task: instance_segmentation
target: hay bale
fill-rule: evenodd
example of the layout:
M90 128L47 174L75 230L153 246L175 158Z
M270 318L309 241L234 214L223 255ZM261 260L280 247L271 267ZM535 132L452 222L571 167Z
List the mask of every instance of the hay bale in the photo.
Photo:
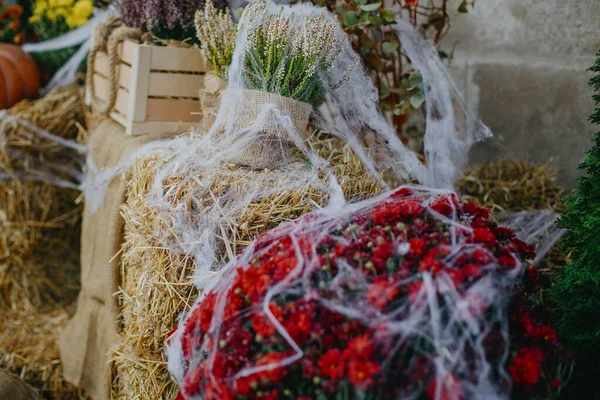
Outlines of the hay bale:
M168 154L161 157L155 155L139 160L133 168L123 213L125 222L122 252L122 277L120 298L122 314L122 327L119 344L113 351L112 360L114 367L113 394L116 398L160 399L173 398L177 390L167 371L163 345L169 334L176 326L179 315L190 308L198 294L191 282L191 275L195 268L193 260L185 255L174 253L160 245L166 239L178 240L170 229L173 223L147 204L147 197L157 171L169 158ZM292 220L327 203L329 194L320 187L307 186L290 190L284 189L293 177L272 172L268 181L269 188L283 188L280 192L267 199L253 200L246 204L243 212L221 229L223 241L221 264L240 251L260 234L273 228L286 221ZM319 135L310 144L322 157L329 160L347 199L355 200L369 198L381 190L380 182L369 178L357 156L337 139ZM216 172L210 189L216 197L227 190L244 194L246 182L252 182L264 177L265 172L242 169L233 169L223 166L223 170ZM182 186L176 179L165 183L165 190L178 193L180 198L194 188Z
M73 400L87 398L83 392L63 380L57 341L58 337L69 320L70 316L66 310L61 308L51 309L47 308L36 312L28 311L3 311L0 321L0 369L6 369L39 391L40 399Z
M489 207L493 212L549 209L559 212L564 210L562 199L563 191L557 183L555 173L548 165L536 165L523 161L499 161L491 163L486 163L475 166L464 173L457 185L457 189L465 201L469 201L479 205Z
M80 194L77 190L34 180L60 179L64 182L73 181L73 171L81 171L81 156L71 149L35 134L32 129L14 120L4 120L0 126L0 308L20 309L24 308L32 310L49 302L62 302L74 299L78 287L79 245L81 207L77 204ZM79 89L75 86L56 90L40 100L20 102L8 111L10 115L37 126L62 138L83 140L84 132L83 125L84 117Z
M75 86L55 90L41 100L19 102L0 119L0 316L0 368L7 369L38 390L42 399L75 399L86 398L83 393L63 380L57 339L70 317L64 307L75 299L79 285L79 251L81 215L82 207L77 204L81 193L77 189L49 184L48 180L58 179L63 183L75 183L76 173L81 171L83 156L67 146L42 138L29 124L36 126L64 139L85 140L83 108L79 89Z
M560 213L565 211L563 200L564 190L557 184L555 172L547 164L537 165L522 161L500 161L496 162L480 164L465 172L457 184L457 189L465 201L470 201L476 204L489 207L494 213L520 211L529 211L547 209ZM565 256L559 251L560 240L540 262L538 266L542 279L546 281L546 285L553 280L556 269L566 264Z

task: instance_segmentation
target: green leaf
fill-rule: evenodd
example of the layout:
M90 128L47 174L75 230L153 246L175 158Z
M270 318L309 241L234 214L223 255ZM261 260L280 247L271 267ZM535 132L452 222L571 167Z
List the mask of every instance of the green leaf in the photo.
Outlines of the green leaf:
M381 17L373 15L371 15L369 19L369 20L371 23L375 28L379 28L383 25L383 21Z
M415 72L411 73L408 79L408 85L407 89L411 90L420 85L423 83L423 78L420 72Z
M348 11L343 17L343 22L345 26L353 26L357 24L358 23L358 19L357 15L355 11Z
M399 47L399 43L395 42L384 42L382 45L382 49L384 53L391 53L395 52L398 48Z
M365 5L367 2L367 0L353 0L354 3L361 5Z
M458 8L458 12L464 13L468 13L468 5L466 1L467 0L463 0L459 6Z
M395 22L395 13L391 10L386 10L382 11L381 15L386 22L391 23Z
M381 2L376 3L363 5L360 6L360 8L364 11L370 12L378 10L381 5Z
M421 92L410 98L410 102L411 106L415 109L417 109L423 104L425 100L425 96L423 92Z

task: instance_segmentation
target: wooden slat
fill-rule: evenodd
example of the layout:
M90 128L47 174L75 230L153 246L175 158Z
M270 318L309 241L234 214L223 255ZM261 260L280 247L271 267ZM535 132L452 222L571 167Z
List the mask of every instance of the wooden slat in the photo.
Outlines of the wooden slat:
M168 71L197 72L207 72L212 70L212 66L204 56L200 52L198 49L171 47L152 46L152 55L151 70Z
M109 60L107 55L104 53L98 53L96 57L94 72L98 74L108 78L110 74ZM130 88L131 68L130 66L124 63L120 63L116 70L119 77L119 86L128 89Z
M188 123L166 122L134 122L132 125L127 127L126 131L128 135L136 136L140 136L145 134L164 133L170 133L174 134L178 133L182 133L195 126L195 123Z
M138 44L130 40L125 40L122 45L122 52L120 53L121 61L126 63L130 65L133 65L133 56L135 52L135 48L139 45Z
M93 77L94 81L95 89L97 99L103 102L108 101L109 93L109 87L107 79L95 73ZM129 100L129 94L124 88L119 88L116 99L114 107L117 111L126 116L128 112Z
M132 67L131 74L132 80L130 90L131 95L129 105L129 112L127 115L130 122L134 121L139 122L146 120L147 106L147 100L149 91L150 77L150 65L152 48L148 46L138 46L133 47Z
M201 110L199 100L161 99L148 98L146 121L152 121L175 122L188 122L192 123L197 122L202 118L198 114Z
M127 118L121 114L117 112L114 111L110 113L110 117L115 121L122 125L123 127L127 128Z
M199 97L199 90L204 87L204 77L200 75L181 74L173 73L162 73L152 72L150 75L149 96L158 97L184 97L198 99Z

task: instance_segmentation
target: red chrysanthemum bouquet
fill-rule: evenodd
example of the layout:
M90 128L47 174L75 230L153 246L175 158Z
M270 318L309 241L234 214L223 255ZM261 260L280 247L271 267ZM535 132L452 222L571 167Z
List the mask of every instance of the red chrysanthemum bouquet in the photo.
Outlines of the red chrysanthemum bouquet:
M185 318L170 343L170 368L180 383L181 399L291 399L295 400L356 399L431 399L442 400L506 398L512 391L513 397L546 398L557 394L561 387L556 336L551 328L532 319L526 294L535 283L530 270L523 282L523 261L533 257L533 249L490 221L487 210L468 203L462 205L453 194L435 194L405 187L381 198L307 216L260 237L236 262L225 267L216 283Z

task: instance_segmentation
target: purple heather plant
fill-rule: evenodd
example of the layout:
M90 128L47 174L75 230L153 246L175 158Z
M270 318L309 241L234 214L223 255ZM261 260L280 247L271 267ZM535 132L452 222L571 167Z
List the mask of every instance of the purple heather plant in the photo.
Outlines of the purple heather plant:
M193 42L197 41L195 33L194 16L196 11L204 8L206 0L117 0L116 6L121 16L123 23L132 27L138 28L145 32L151 32L160 39L187 40ZM228 7L228 0L213 0L214 6L219 9L224 9Z

